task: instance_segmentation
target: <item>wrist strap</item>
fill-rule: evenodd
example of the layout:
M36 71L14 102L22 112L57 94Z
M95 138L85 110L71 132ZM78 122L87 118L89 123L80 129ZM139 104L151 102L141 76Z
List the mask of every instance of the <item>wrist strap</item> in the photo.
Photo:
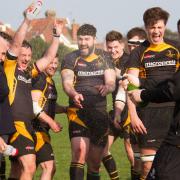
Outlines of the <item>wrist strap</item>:
M59 39L60 35L54 34L53 34L53 37L58 37Z
M125 104L126 102L122 100L118 99L116 99L115 102L118 101L119 101Z

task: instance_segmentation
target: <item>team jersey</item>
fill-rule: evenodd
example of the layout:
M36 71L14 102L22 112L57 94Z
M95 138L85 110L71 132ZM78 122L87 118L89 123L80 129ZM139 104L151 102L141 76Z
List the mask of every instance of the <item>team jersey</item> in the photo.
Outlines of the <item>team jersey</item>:
M38 72L38 69L34 63L32 70L30 75L27 71L22 71L18 68L16 59L18 58L11 55L8 52L7 55L6 59L4 63L4 68L7 78L7 80L9 88L9 99L12 110L13 116L14 121L21 121L28 122L33 119L34 116L33 111L32 103L31 90L32 89L31 78L37 76Z
M95 53L85 58L82 58L78 50L73 52L69 54L63 59L61 67L61 70L68 69L74 71L75 78L74 79L74 87L76 91L84 96L84 100L81 104L85 107L93 107L106 106L106 97L101 96L98 90L97 86L105 84L104 79L104 71L108 69L114 69L112 62L111 56L106 52L100 49L95 49ZM73 102L70 98L70 105L73 105Z
M128 54L124 52L122 56L116 60L114 61L113 62L116 68L120 69L121 71L121 75L122 75L126 72L128 60L129 59L129 55Z
M122 56L123 57L121 57L115 61L113 61L114 64L116 68L118 68L121 72L121 77L126 71L128 62L129 56L128 54L124 52ZM119 79L116 79L116 84L115 91L112 92L112 95L113 105L114 107L115 99L119 86Z
M57 91L55 85L55 84L52 78L48 76L44 73L40 73L37 78L33 78L32 83L33 86L32 91L40 91L41 93L41 97L38 102L39 106L43 109L44 112L52 118L54 119L55 115L55 110L57 98ZM38 131L42 130L44 128L47 130L49 130L49 125L46 123L39 121L37 117L36 119L33 120L33 127Z
M139 47L138 47L130 54L130 58L128 64L128 69L138 69L140 73L139 72L139 76L141 79L142 85L141 83L141 88L148 89L152 89L158 84L172 77L179 67L179 51L174 47L166 43L164 43L157 45L152 45L148 42L146 41Z

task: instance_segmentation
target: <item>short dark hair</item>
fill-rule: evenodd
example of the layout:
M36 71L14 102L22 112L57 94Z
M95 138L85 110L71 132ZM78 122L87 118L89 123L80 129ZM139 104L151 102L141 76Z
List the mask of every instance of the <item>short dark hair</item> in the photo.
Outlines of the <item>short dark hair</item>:
M93 25L89 24L84 24L81 26L80 27L77 32L77 36L84 35L82 36L89 35L95 37L96 37L96 33L97 31L95 27Z
M10 43L12 42L12 37L8 34L4 32L1 31L0 34L0 36Z
M177 22L177 27L179 33L180 31L180 18Z
M123 40L123 37L121 33L117 31L113 30L109 32L106 34L106 42L111 41L109 42L115 41L119 41L119 42Z
M161 8L159 7L152 7L154 8L150 8L145 11L143 17L143 19L145 26L152 25L158 21L159 20L164 20L165 25L166 25L169 17L169 13Z
M180 24L180 18L177 22L177 26L179 26Z
M31 45L28 41L24 40L22 44L22 47L26 48L30 48L32 52L32 46Z
M130 29L127 34L127 38L128 40L134 38L132 37L137 36L141 39L147 39L147 35L145 30L143 28L137 27L133 27L135 28Z

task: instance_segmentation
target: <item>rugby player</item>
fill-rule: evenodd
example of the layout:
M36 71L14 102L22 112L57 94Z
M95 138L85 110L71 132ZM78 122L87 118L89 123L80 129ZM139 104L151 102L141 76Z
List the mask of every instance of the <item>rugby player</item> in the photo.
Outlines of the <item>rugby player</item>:
M8 50L10 43L12 40L12 38L7 34L3 32L0 32L0 152L2 152L6 149L9 137L14 131L15 133L15 129L13 121L12 114L9 103L8 97L9 89L7 84L7 80L5 75L3 67L3 63L5 58L6 51ZM7 177L5 176L6 166L5 157L0 153L0 179L4 180Z
M159 179L160 180L179 180L180 170L180 137L179 135L180 129L179 125L180 121L179 113L180 109L179 98L180 100L180 80L179 82L180 76L180 70L178 70L174 76L170 79L165 81L158 85L153 89L149 90L134 90L129 92L129 95L132 100L136 102L148 102L161 103L170 101L174 101L176 102L174 111L173 120L171 123L171 125L167 135L156 154L153 164L147 178L147 180Z
M134 180L139 180L141 172L141 167L140 154L138 145L137 140L137 138L131 129L130 134L130 142L131 146L129 146L129 150L132 146L133 154L132 156L131 156L133 160L133 164L131 164L131 179ZM130 53L136 48L142 44L147 38L147 36L145 30L139 27L135 27L131 29L127 32L128 48Z
M115 161L111 153L110 154L110 149L113 143L117 138L118 137L124 138L124 142L125 148L129 147L129 139L128 141L129 136L128 129L129 131L130 120L128 123L128 116L127 109L125 109L122 113L121 120L121 124L122 128L120 127L119 126L119 122L116 126L114 119L114 109L117 104L116 97L119 85L119 77L123 75L125 71L127 62L128 60L128 54L124 52L125 47L125 43L123 39L123 37L121 33L113 30L106 34L106 46L107 52L109 52L112 58L113 63L115 67L116 77L116 87L114 92L112 92L113 108L110 112L110 119L111 117L110 124L110 131L108 137L108 142L107 144L104 152L103 163L110 177L110 178L115 180L119 179L118 170L117 170ZM122 106L121 109L124 109L124 102L122 103L121 101L122 105L121 104L118 106ZM126 149L127 154L128 152L128 157L130 157L128 149ZM120 116L120 115L120 111L118 115L118 121Z
M27 69L32 57L32 49L29 43L24 40L30 21L26 16L25 12L25 17L23 22L15 34L13 41L6 55L6 58L4 62L4 68L6 75L8 83L9 89L9 99L12 110L13 116L16 132L11 136L10 142L14 147L18 149L19 153L17 158L20 163L21 169L20 175L18 172L11 173L10 178L17 178L12 176L14 175L21 179L29 180L33 178L34 173L36 169L35 158L34 142L33 137L33 129L30 121L34 118L33 114L33 106L31 94L31 87L32 89L31 81L31 77L37 76L39 72L43 71L55 56L59 45L59 35L62 31L62 25L55 23L56 33L53 38L52 42L45 55L35 63L33 64L32 68L28 73ZM50 123L52 129L57 133L60 129L59 125L53 121Z
M179 53L177 49L171 45L165 43L163 39L167 21L169 16L169 13L159 7L154 7L146 10L143 16L144 23L148 38L148 41L145 41L141 46L137 48L131 53L130 57L128 74L135 76L140 78L141 85L140 86L141 88L152 89L158 84L167 79L172 77L175 72L177 71L179 63ZM137 113L136 108L132 101L128 98L128 103L130 114L131 119L131 123L133 130L137 133L138 137L138 143L140 147L140 151L142 163L142 168L141 179L145 179L150 169L155 155L157 150L165 137L170 126L171 121L173 115L174 103L161 103L163 104L150 103L144 107L141 106L137 107Z
M106 145L109 125L108 114L106 111L106 95L114 90L115 86L115 73L111 58L108 53L100 49L95 49L96 29L93 25L87 24L83 24L79 29L77 33L78 39L78 45L79 49L67 55L62 62L61 69L61 73L64 90L69 97L69 106L67 115L69 120L69 134L71 143L72 157L70 168L70 180L84 180L84 166L87 161L87 180L96 180L100 179L99 171L100 165L103 155L104 148Z
M147 38L147 36L145 30L139 27L135 27L131 29L127 32L128 47L129 51L130 52L143 43Z
M43 179L49 180L53 179L53 177L55 173L55 163L53 150L52 146L50 142L50 136L49 132L50 126L46 123L41 120L46 121L43 119L50 119L54 120L55 116L55 113L66 113L67 109L66 107L61 106L56 103L57 99L57 91L56 89L54 80L52 78L56 72L58 67L59 62L58 59L58 54L56 54L56 56L47 67L44 71L35 78L32 79L33 88L32 93L32 95L33 103L37 103L41 111L40 115L33 120L33 126L35 131L36 137L36 144L35 148L36 152L36 164L41 166L42 170L41 176L41 180L45 180ZM37 116L36 112L35 110L35 113Z

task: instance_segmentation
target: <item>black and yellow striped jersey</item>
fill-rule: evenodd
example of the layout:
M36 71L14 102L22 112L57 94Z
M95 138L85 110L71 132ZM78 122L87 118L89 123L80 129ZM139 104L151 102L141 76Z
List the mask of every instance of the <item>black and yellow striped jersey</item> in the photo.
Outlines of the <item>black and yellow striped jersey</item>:
M69 54L63 59L61 67L61 70L68 69L73 70L75 75L74 82L74 87L76 91L84 96L84 100L82 103L83 107L91 107L102 106L106 106L106 97L102 97L99 93L99 92L96 86L99 85L103 85L104 83L104 71L107 69L114 69L114 65L113 65L111 57L108 53L104 51L99 49L95 49L95 53L85 58L82 58L78 50L73 52ZM70 105L73 105L73 101L71 99L70 101Z
M152 89L158 85L160 83L168 79L170 79L179 68L179 52L176 48L169 44L165 43L154 45L151 44L147 41L146 41L139 47L138 47L130 54L130 58L128 64L128 69L139 69L139 76L141 79L141 88L148 89ZM157 105L160 106L162 105Z
M172 75L176 72L179 67L179 51L174 47L166 43L164 43L157 45L152 45L146 41L141 45L143 46L138 47L131 53L128 65L128 69L139 69L140 72L139 77L145 80L143 84L142 83L142 88L151 89L161 82L168 79L172 77Z
M37 77L32 79L32 91L39 91L41 92L41 96L38 102L39 105L43 110L48 115L52 118L54 119L55 115L55 110L57 98L57 92L54 81L53 81L52 77L47 76L45 73L40 73ZM46 128L48 131L49 127L48 124L40 121L38 119L34 119L36 120L33 120L33 126L35 129L36 130L41 130L41 128Z
M17 57L15 57L7 53L7 56L4 63L4 70L6 74L8 84L9 88L9 99L12 110L13 115L13 119L19 121L23 121L28 122L34 118L33 108L32 105L32 101L31 92L32 86L31 82L32 76L34 77L38 75L38 69L34 63L31 73L31 75L25 71L23 71L18 68L17 61L16 62Z

